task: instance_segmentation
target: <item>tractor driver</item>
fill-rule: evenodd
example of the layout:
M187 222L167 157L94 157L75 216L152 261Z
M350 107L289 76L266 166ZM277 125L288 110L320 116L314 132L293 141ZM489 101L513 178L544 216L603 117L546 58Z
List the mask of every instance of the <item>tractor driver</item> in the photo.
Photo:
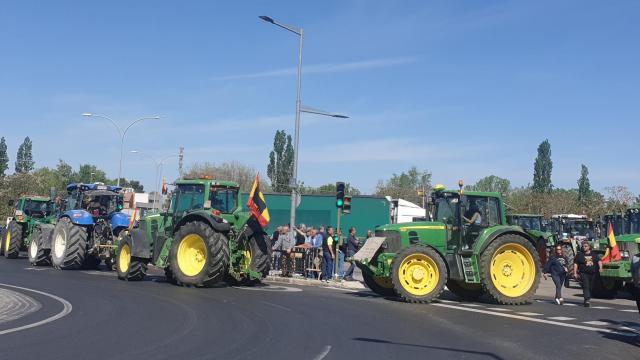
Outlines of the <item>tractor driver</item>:
M482 217L481 212L475 198L469 198L468 208L463 215L463 220L465 224L466 230L464 234L464 240L463 249L469 249L472 245L478 235L479 235L482 222Z

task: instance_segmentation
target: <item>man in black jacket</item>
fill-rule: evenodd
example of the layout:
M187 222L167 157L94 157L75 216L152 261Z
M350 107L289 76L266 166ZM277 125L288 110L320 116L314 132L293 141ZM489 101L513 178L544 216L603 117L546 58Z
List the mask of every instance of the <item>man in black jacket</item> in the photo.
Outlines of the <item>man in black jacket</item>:
M582 252L577 255L574 262L573 274L575 279L581 279L582 283L584 302L585 307L590 307L591 291L594 279L597 273L602 271L602 262L599 256L591 251L591 246L587 240L582 243Z
M356 236L356 228L352 226L349 230L349 237L347 241L346 248L346 255L349 259L353 257L358 250L359 246L359 241ZM345 275L344 279L348 281L353 281L353 272L355 268L355 262L352 260L350 260L350 265Z
M568 262L567 258L563 254L563 250L562 246L558 245L555 249L554 255L550 257L544 267L544 276L546 280L548 275L550 275L553 281L556 288L555 297L555 302L559 305L565 304L561 294L562 286L567 275L568 271Z

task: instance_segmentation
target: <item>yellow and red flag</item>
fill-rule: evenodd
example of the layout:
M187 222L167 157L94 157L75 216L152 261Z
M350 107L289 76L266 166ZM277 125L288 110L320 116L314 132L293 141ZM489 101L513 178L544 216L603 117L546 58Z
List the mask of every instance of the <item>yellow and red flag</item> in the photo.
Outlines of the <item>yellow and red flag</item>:
M259 177L259 172L256 176L249 195L247 203L247 206L250 210L252 214L258 221L263 228L267 227L270 220L270 216L264 195L260 190Z
M603 263L613 261L620 261L622 258L616 241L615 236L613 229L612 223L609 223L608 230L608 240L609 244L605 254L602 260Z
M134 212L133 213L130 217L130 221L129 223L128 230L131 231L134 226L136 221L137 211L138 209L136 208L138 207L134 208Z

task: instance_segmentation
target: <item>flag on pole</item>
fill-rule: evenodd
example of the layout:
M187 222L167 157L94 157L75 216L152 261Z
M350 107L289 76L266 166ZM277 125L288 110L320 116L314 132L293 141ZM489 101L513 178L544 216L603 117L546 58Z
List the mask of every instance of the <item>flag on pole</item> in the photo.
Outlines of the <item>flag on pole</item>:
M263 228L267 227L270 220L270 216L266 202L264 196L260 190L259 181L259 172L256 176L249 195L247 203L247 206L250 210L252 214L258 221Z
M130 217L129 226L128 225L128 230L131 231L135 224L137 212L137 208L138 207L134 208L134 212L133 213Z
M617 261L621 260L621 255L616 241L615 236L613 229L612 223L609 223L608 230L608 247L602 261L604 263L612 261Z

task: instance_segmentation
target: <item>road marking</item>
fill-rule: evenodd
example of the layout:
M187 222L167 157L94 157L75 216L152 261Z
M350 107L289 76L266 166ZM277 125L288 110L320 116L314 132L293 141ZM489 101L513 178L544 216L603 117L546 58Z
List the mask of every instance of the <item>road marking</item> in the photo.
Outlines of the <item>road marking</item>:
M612 309L611 307L601 306L593 306L590 308L597 309Z
M458 304L470 307L482 307L482 305L470 303L460 303Z
M488 308L488 310L500 311L507 312L512 312L513 310L505 308L491 307L493 308Z
M7 289L0 288L0 323L5 323L22 317L37 311L41 308L41 304L31 297L19 292Z
M50 270L53 268L38 268L32 267L28 267L23 269L26 269L24 270L39 271L43 271Z
M517 314L528 316L539 316L543 315L543 314L531 312L518 312Z
M564 306L578 306L577 304L573 303L565 303Z
M4 330L0 331L0 335L2 335L32 328L57 320L67 315L72 312L72 307L71 303L64 299L60 297L44 292L36 290L18 286L1 283L0 282L0 286L8 287L32 292L45 296L46 296L58 301L63 304L63 309L58 313L50 317L40 321L22 326L14 328Z
M80 271L83 273L91 275L112 276L116 276L115 272L107 271L100 271L94 270L92 271Z
M612 324L608 322L598 321L585 321L587 322L582 322L585 324L599 326L603 326L612 325Z
M315 357L314 356L314 360L321 360L325 358L325 357L330 351L332 347L329 345L328 345L323 348L322 352Z
M621 310L619 311L626 312L632 312L634 313L638 310L632 309L624 309L626 310Z
M288 311L292 311L293 310L284 306L269 302L265 301L260 301L263 303L274 307Z
M495 312L479 309L458 306L439 303L435 303L431 306L436 306L460 310L479 313L501 317L505 317L514 319L534 322L566 327L590 331L605 333L609 333L624 336L637 336L634 334L608 329L599 328L587 326L548 320L531 317L527 317L519 315L502 313L500 312Z
M299 292L303 291L302 289L293 287L281 286L261 286L249 287L233 286L233 288L242 290L259 291L283 292Z
M575 318L567 317L557 316L559 317L549 317L547 318L551 320L564 321L575 320Z

